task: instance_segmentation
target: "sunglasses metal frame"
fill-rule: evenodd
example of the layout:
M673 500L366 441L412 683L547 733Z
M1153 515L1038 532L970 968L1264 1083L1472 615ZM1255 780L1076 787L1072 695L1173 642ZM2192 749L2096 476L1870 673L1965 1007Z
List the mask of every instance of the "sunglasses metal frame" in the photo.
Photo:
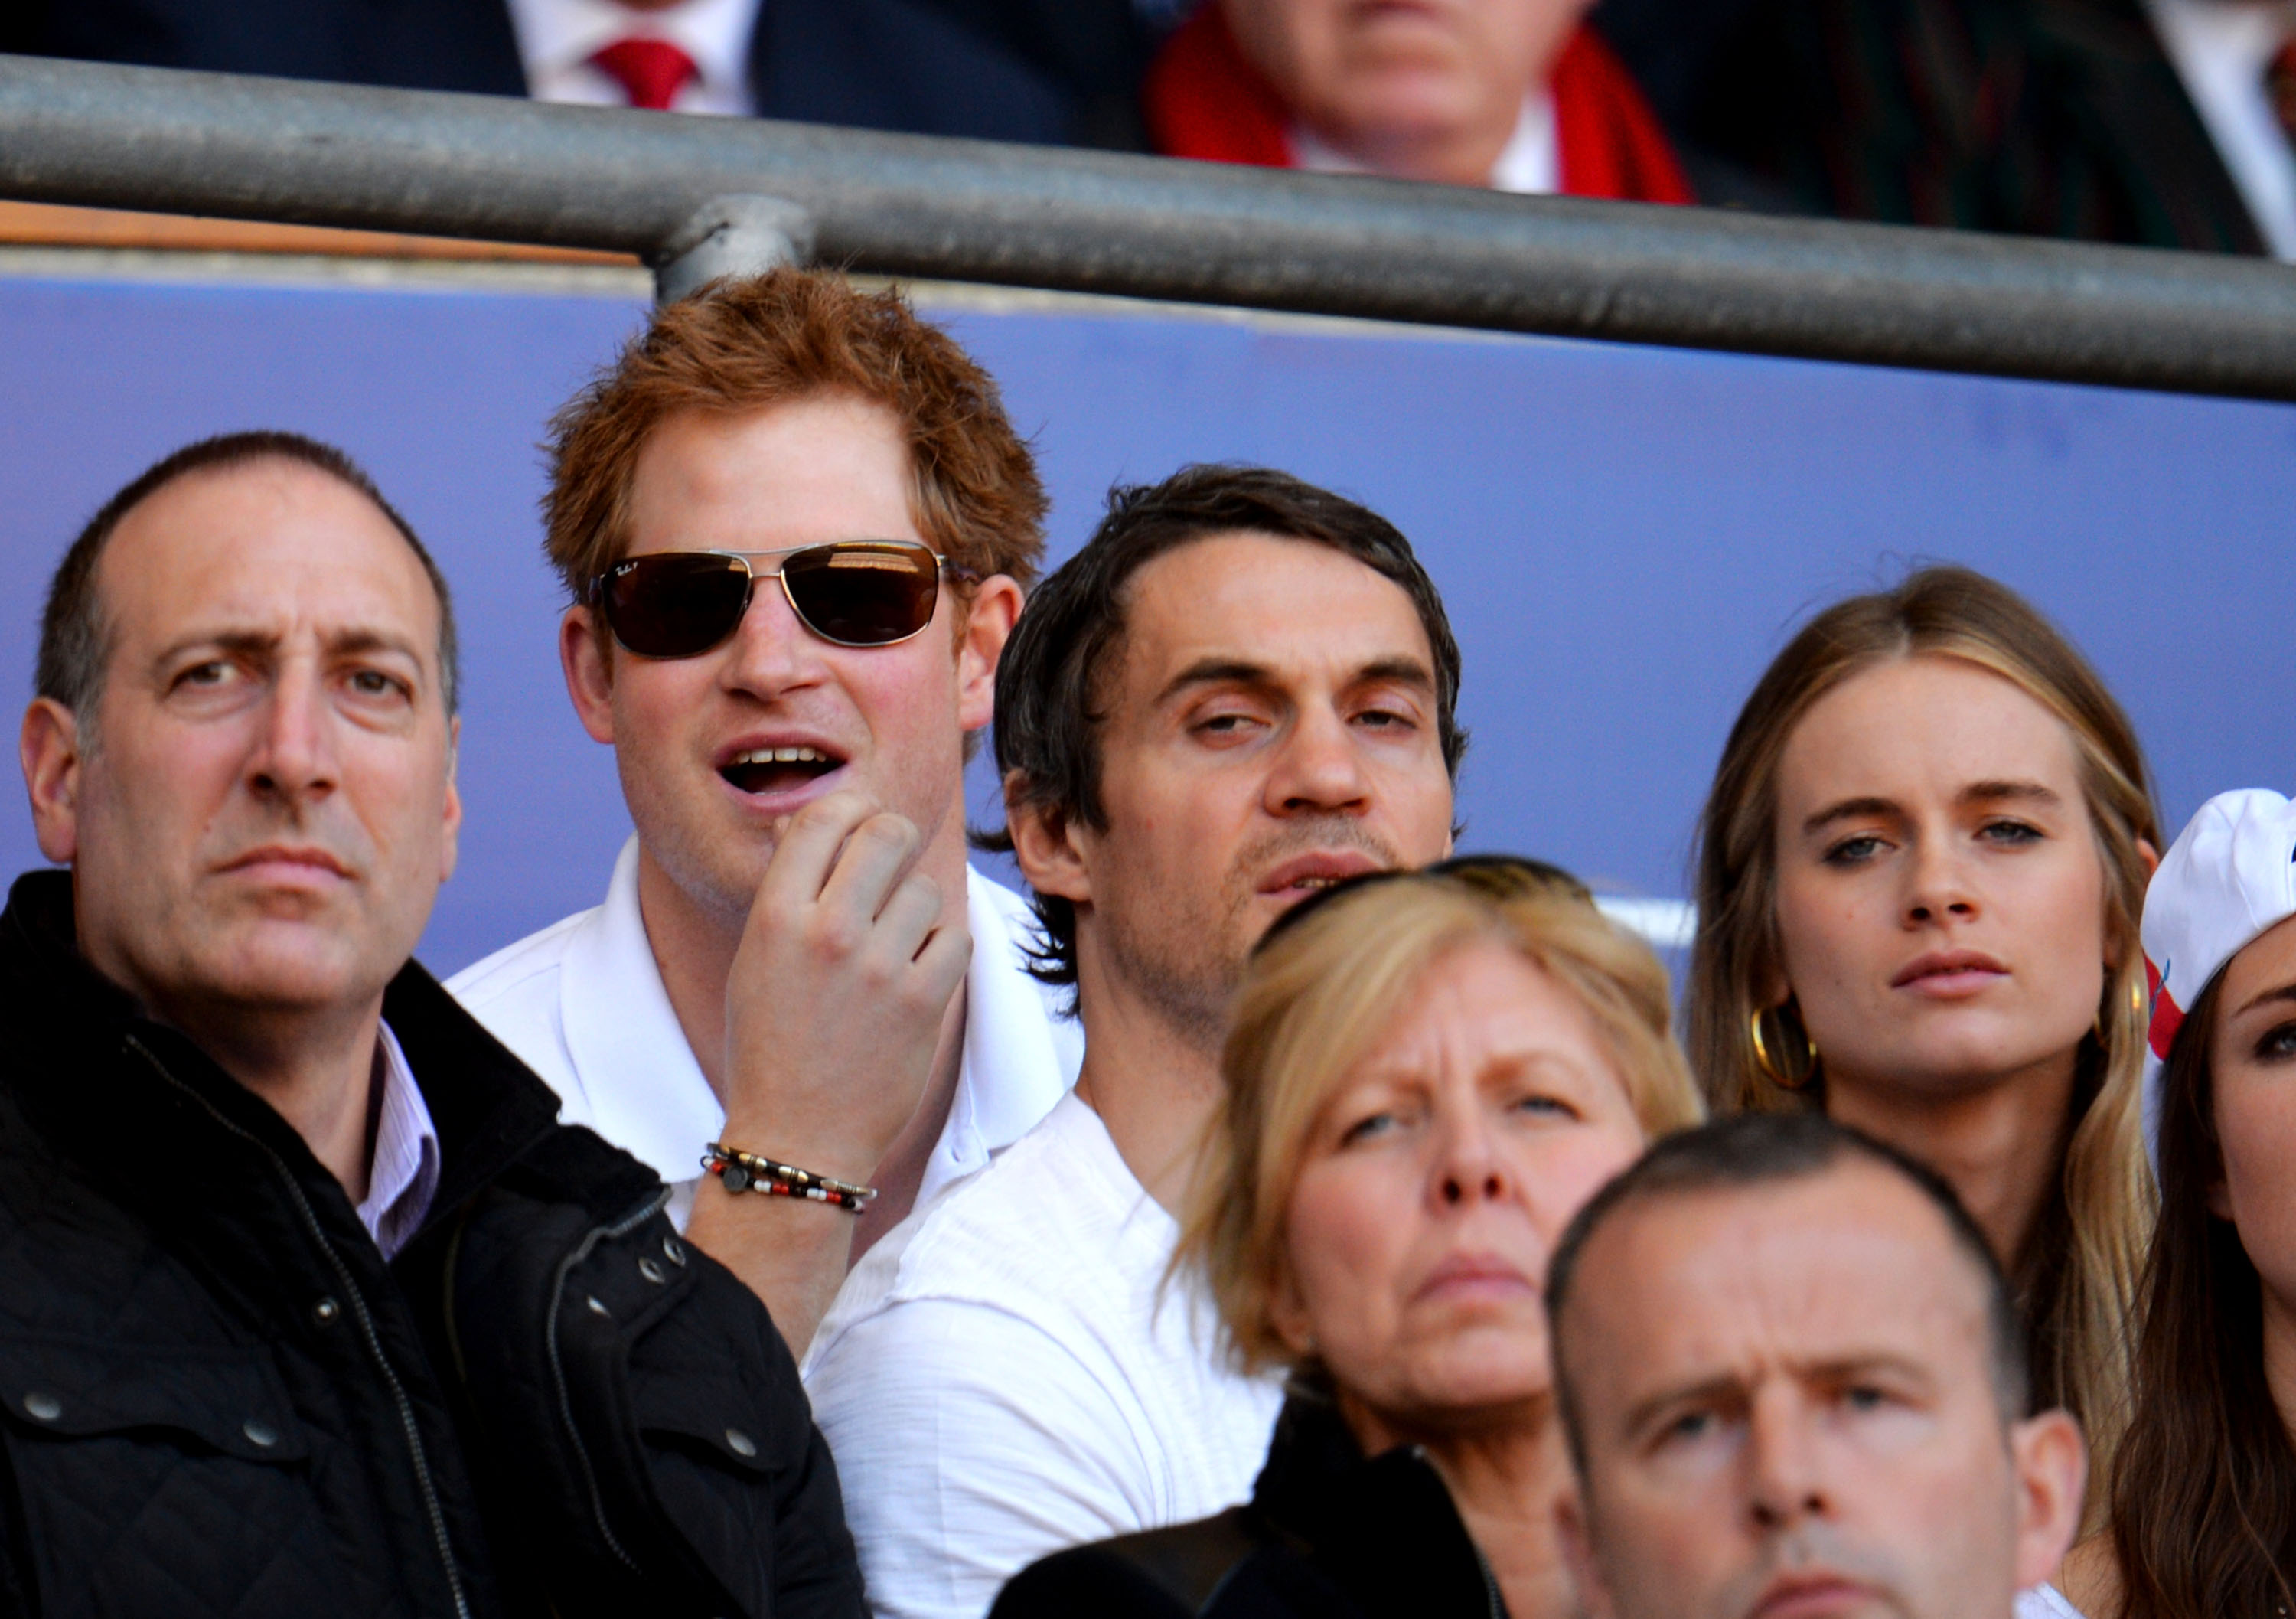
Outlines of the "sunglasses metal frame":
M620 647L633 656L667 662L703 655L732 639L754 600L755 587L761 578L779 581L784 601L808 633L827 644L857 650L873 650L901 645L924 632L938 615L938 586L943 577L962 584L977 582L981 576L919 541L889 538L857 538L758 552L741 552L714 548L664 551L624 557L591 579L586 599ZM936 566L936 596L933 610L916 629L891 640L859 642L846 640L825 634L805 612L788 584L785 571L786 560L797 555L863 547L903 549L930 557ZM722 636L693 652L665 654L646 653L629 647L613 624L606 597L610 581L631 566L656 557L698 556L724 558L740 562L748 579L742 608ZM781 558L784 565L762 573L756 562Z

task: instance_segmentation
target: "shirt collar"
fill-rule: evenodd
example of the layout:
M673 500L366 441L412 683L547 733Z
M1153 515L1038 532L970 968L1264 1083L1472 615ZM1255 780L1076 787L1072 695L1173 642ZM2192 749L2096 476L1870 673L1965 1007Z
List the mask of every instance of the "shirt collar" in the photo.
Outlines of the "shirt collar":
M926 1167L916 1199L921 1205L942 1185L979 1167L1040 1122L1073 1083L1081 1054L1082 1031L1074 1019L1061 1015L1054 1004L1064 993L1029 976L1026 945L1037 925L1023 900L967 867L968 923L972 942L962 1064L949 1119Z
M1513 134L1496 162L1488 183L1491 189L1519 193L1552 193L1561 189L1557 120L1551 93L1543 83L1529 92ZM1378 172L1300 125L1290 132L1288 138L1295 168L1305 171L1348 174L1373 174Z
M599 1134L634 1155L672 1185L697 1178L702 1148L718 1138L726 1115L693 1056L666 990L646 933L638 892L639 841L632 835L617 859L604 902L578 931L570 946L560 974L561 1015L568 1050Z
M698 84L718 92L736 92L746 87L751 34L759 8L755 0L688 0L656 12L640 12L610 0L508 0L516 37L530 78L560 72L586 63L595 53L620 38L637 37L666 39L678 45L696 64Z
M393 1258L422 1223L436 1191L440 1168L440 1147L431 1116L395 1034L387 1023L379 1024L376 1061L380 1094L367 1196L357 1212L387 1260Z

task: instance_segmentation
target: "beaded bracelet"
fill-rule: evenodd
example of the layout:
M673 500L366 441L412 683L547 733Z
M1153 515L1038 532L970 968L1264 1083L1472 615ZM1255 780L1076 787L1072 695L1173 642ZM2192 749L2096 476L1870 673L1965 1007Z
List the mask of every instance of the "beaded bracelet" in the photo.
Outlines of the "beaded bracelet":
M705 1171L717 1176L729 1194L754 1190L769 1195L798 1197L825 1203L858 1215L877 1194L876 1188L840 1180L712 1142L700 1161Z

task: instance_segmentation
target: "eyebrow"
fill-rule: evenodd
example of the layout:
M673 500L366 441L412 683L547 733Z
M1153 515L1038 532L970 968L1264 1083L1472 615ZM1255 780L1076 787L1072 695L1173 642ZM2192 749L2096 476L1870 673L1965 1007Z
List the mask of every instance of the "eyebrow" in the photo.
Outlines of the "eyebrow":
M2296 982L2262 991L2243 1004L2232 1015L2235 1017L2242 1016L2259 1007L2275 1003L2296 1003Z
M269 631L205 631L185 636L162 648L153 660L155 669L162 669L190 652L209 648L238 656L262 656L275 653L281 637ZM324 654L331 657L381 653L395 653L406 658L422 669L422 656L413 642L403 637L373 629L349 629L324 637L321 646Z
M1247 660L1211 655L1187 665L1171 678L1156 696L1160 705L1193 688L1210 685L1270 686L1277 684L1277 674L1269 666ZM1348 683L1383 682L1404 685L1431 694L1437 686L1431 670L1422 662L1406 655L1376 659L1354 671Z
M2037 781L2002 778L1972 782L1957 794L1955 801L1961 806L2003 801L2024 802L2053 808L2062 805L2063 797L2053 789ZM1828 826L1842 820L1903 813L1902 807L1894 801L1874 795L1844 800L1809 817L1802 826L1805 834L1817 832Z
M1927 1391L1936 1387L1936 1379L1920 1361L1898 1354L1878 1350L1834 1357L1820 1360L1792 1363L1785 1368L1793 1378L1801 1382L1840 1383L1878 1372L1889 1372ZM1695 1384L1661 1392L1639 1401L1628 1409L1627 1433L1641 1434L1653 1419L1673 1407L1707 1402L1721 1396L1747 1397L1746 1381L1736 1373L1725 1373Z
M1690 1385L1666 1390L1648 1397L1630 1407L1627 1416L1626 1433L1637 1436L1645 1432L1652 1420L1670 1408L1710 1401L1726 1395L1744 1396L1744 1381L1734 1374L1725 1374Z

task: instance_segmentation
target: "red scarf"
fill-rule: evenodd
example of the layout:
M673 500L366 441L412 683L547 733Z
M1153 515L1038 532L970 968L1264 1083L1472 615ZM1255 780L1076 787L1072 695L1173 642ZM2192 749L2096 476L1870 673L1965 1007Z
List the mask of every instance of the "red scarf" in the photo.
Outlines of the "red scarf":
M1167 43L1150 70L1144 89L1144 111L1152 145L1164 155L1283 168L1294 166L1287 134L1290 119L1269 84L1245 61L1225 21L1218 0L1206 0ZM1549 83L1557 124L1562 191L1572 195L1666 203L1694 201L1665 134L1622 63L1589 29L1576 28L1555 63Z

